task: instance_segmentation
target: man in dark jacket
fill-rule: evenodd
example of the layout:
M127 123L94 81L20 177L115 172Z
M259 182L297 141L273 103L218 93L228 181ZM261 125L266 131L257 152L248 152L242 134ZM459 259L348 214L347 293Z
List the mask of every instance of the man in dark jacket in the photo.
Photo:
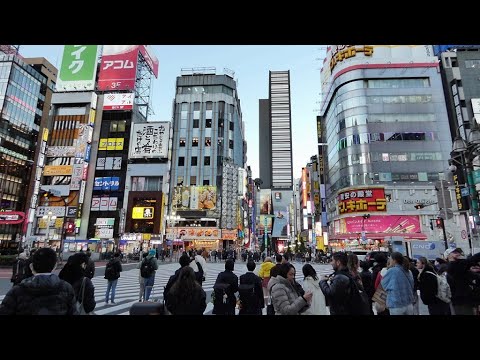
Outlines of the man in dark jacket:
M247 273L240 276L240 281L239 292L241 303L241 308L238 315L262 315L262 308L264 308L264 299L262 287L262 281L260 277L254 274L254 270L256 266L255 262L252 260L247 263ZM245 288L245 296L244 296L242 288ZM253 289L253 297L252 294L250 289Z
M26 279L25 272L27 265L27 256L25 252L21 252L18 256L16 261L14 263L12 269L12 275L11 282L15 285L19 284L25 277Z
M348 303L350 296L350 281L349 272L347 266L347 255L343 252L337 252L332 255L332 266L334 271L334 275L326 276L321 280L319 284L324 295L330 307L330 315L349 315L350 313Z
M74 291L71 285L65 281L61 280L58 276L52 273L57 260L55 251L50 248L41 248L34 253L30 267L34 276L24 280L21 284L16 285L7 293L0 306L0 315L73 315L77 314L75 306L75 296Z
M91 258L91 253L90 249L87 249L86 252L87 257L88 255L88 260L85 271L85 276L91 279L94 277L95 271L95 266L94 262Z
M470 285L472 278L469 269L472 261L465 259L462 248L456 248L454 249L450 248L444 251L444 256L448 261L447 276L447 280L451 290L451 299L454 311L454 315L474 315L474 303L472 293L472 289Z
M235 315L236 298L235 294L238 290L238 277L233 273L234 267L234 259L228 259L225 263L225 271L218 274L214 287L215 296L214 307L212 313L218 315ZM223 299L222 291L225 293L226 299Z
M175 271L174 275L170 276L170 277L164 289L163 298L166 301L168 293L171 288L175 282L178 278L181 269L186 266L189 266L190 262L190 257L186 254L182 254L184 255L181 255L179 260L180 268Z
M420 297L423 303L428 306L429 314L432 315L450 315L450 305L442 301L436 296L438 291L437 274L433 268L425 257L419 257L417 261L416 266L420 273L418 280L418 287L420 291Z

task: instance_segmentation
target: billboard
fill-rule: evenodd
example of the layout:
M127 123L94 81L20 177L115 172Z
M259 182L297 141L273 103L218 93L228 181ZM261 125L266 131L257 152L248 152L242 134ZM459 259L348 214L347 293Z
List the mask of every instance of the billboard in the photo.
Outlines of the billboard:
M271 214L272 209L271 190L269 189L261 189L260 192L260 214L264 214L267 215Z
M410 243L412 258L417 259L422 256L426 258L433 261L437 258L442 258L445 249L445 245L443 241L436 241L412 240Z
M134 101L135 95L134 93L109 93L104 95L104 100L103 109L104 111L109 110L107 111L118 110L132 110Z
M44 171L43 175L46 176L60 176L65 175L67 176L72 175L72 165L49 165L44 167Z
M153 219L154 211L154 207L133 207L132 212L132 219Z
M166 229L167 238L175 238L185 240L211 240L218 239L222 238L222 230L215 228L205 228L207 227L199 228L192 227L182 228L177 227L171 228Z
M62 62L57 80L56 87L56 92L71 91L77 91L94 90L97 67L97 57L98 45L65 45L62 60Z
M272 237L289 237L288 224L289 216L289 212L287 211L277 211L275 212L275 216L273 219L273 228Z
M130 158L167 158L168 154L169 133L170 123L168 122L149 122L147 123L135 123L132 127L132 134L130 144Z
M378 215L373 215L366 219L361 216L349 217L338 220L339 224L338 231L336 226L336 233L344 234L347 233L361 233L363 228L365 232L376 233L380 232L387 233L410 234L421 232L420 221L418 215L388 215L384 216Z
M135 87L138 57L138 45L104 45L103 52L98 81L98 90L102 91L119 90L133 90Z
M172 202L172 208L175 210L214 210L216 207L216 186L182 186L178 187L175 187Z
M387 212L387 202L385 196L384 187L371 187L369 188L350 188L349 190L340 192L337 197L338 201L339 214L349 213L378 211Z

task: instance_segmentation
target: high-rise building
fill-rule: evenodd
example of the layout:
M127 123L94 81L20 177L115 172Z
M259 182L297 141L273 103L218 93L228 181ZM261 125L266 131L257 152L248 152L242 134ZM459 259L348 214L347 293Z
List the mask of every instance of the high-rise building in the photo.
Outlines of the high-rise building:
M5 45L0 50L0 152L0 209L4 215L0 216L0 247L17 247L25 233L26 217L30 206L29 195L35 192L31 189L32 178L36 168L43 166L43 159L38 159L37 145L44 136L42 126L45 121L44 110L48 113L49 105L46 92L51 93L51 80L54 76L50 78L41 71L27 63L17 52L18 48ZM49 67L54 74L57 70L49 63Z
M327 143L326 151L320 154L326 162L327 207L329 227L329 245L337 249L378 248L398 240L438 239L441 235L429 229L429 220L438 215L438 195L434 187L445 187L440 181L445 179L451 145L451 141L443 91L438 66L438 60L433 54L432 45L337 45L328 47L327 54L321 73L323 99L321 108L319 144ZM460 237L454 223L457 219L453 219L447 237ZM415 204L432 205L422 210L416 210Z
M259 127L260 177L263 182L261 186L262 189L292 189L293 181L292 153L291 115L290 86L290 71L269 71L269 99L259 99Z
M177 78L174 108L171 181L170 214L181 218L175 224L171 224L167 230L167 238L171 241L177 241L179 246L212 248L227 247L234 244L238 240L237 229L243 222L243 214L237 197L239 169L245 168L246 156L245 132L236 82L233 78L233 71L217 76L215 68L203 68L199 69L182 69L182 75ZM185 241L180 244L179 239Z

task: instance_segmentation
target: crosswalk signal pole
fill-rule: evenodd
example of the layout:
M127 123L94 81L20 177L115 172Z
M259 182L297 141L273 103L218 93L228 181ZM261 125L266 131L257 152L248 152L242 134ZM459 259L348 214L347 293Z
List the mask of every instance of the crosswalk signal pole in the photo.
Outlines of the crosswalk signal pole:
M448 249L448 244L446 232L444 220L442 217L438 217L436 220L437 227L441 227L443 234L445 249L445 250Z

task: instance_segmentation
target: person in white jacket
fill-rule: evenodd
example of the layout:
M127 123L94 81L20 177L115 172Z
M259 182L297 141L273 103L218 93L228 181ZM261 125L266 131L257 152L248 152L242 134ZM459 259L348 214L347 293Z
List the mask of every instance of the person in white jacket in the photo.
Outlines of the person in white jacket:
M302 286L306 293L308 291L313 294L312 300L309 308L304 312L300 315L328 315L326 305L325 297L320 287L318 278L315 270L311 264L305 264L302 269L304 276L304 280Z
M194 257L194 261L190 261L190 267L195 271L193 272L198 272L199 270L197 265L196 262L199 262L202 267L203 271L203 275L204 279L206 279L207 273L207 264L205 258L207 256L207 252L204 248L198 252L198 254Z

